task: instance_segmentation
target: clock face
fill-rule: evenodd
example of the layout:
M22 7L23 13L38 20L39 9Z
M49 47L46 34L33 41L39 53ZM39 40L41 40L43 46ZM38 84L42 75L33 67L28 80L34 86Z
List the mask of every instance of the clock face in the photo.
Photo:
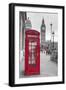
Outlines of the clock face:
M42 27L42 30L45 30L45 27Z

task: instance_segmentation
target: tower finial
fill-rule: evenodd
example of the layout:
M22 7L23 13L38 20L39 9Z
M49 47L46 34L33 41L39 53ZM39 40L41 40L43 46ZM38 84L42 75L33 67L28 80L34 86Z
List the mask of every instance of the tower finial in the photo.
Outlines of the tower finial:
M42 20L42 24L44 24L44 17Z

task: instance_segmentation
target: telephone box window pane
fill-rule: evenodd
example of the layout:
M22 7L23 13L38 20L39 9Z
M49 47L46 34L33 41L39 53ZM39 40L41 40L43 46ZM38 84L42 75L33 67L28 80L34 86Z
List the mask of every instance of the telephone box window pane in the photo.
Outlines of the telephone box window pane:
M31 64L31 60L29 60L29 64Z
M29 51L31 51L31 46L29 46Z
M35 64L35 60L32 60L32 64Z
M31 42L29 42L29 47L31 44Z

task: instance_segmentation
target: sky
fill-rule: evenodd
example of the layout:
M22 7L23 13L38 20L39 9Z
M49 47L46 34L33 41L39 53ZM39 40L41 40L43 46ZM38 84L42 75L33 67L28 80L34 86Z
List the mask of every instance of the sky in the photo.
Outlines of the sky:
M45 12L47 13L43 12L44 13L36 12L27 12L27 18L28 16L32 24L32 29L34 29L40 32L41 22L42 24L42 21L43 17L45 22L46 28L46 40L50 40L51 38L51 29L50 25L52 22L53 26L52 24L52 30L55 32L54 41L58 41L58 14L57 13L53 13L49 12L51 13Z

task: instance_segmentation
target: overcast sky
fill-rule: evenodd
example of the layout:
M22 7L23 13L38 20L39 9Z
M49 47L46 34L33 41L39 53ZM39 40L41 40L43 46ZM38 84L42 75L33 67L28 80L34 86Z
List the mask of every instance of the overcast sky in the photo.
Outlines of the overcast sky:
M50 24L52 23L53 24L52 29L55 33L55 41L58 41L58 14L56 13L41 13L31 12L27 12L27 17L29 17L29 19L30 19L32 24L32 28L35 29L40 32L41 22L42 24L42 19L43 17L45 22L46 28L46 40L50 40L51 36L50 32L51 34L51 29Z

